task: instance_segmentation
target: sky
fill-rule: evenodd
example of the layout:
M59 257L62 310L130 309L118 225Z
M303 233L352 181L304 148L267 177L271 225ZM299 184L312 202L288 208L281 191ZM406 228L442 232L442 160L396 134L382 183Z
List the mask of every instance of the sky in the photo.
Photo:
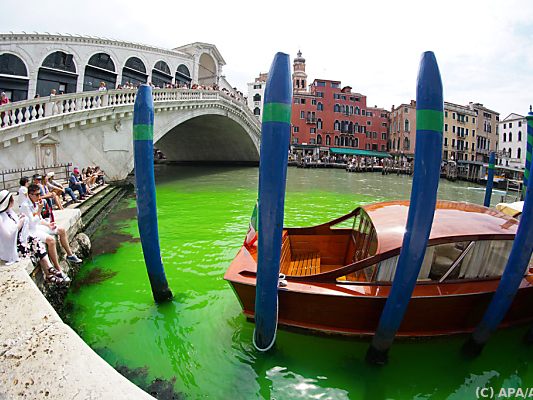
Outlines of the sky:
M499 113L501 120L512 112L525 115L533 101L533 0L448 0L444 2L410 0L352 1L240 1L204 0L200 2L167 0L144 2L133 0L101 0L83 1L25 0L22 6L3 7L1 32L41 32L98 36L170 49L193 42L205 42L215 44L226 61L223 72L229 82L246 94L248 84L261 72L267 72L276 52L281 51L289 54L292 60L300 49L305 60L309 84L316 78L338 80L367 96L367 105L388 108L415 99L416 80L420 55L429 49L435 53L442 77L445 101L465 105L471 102L478 102Z

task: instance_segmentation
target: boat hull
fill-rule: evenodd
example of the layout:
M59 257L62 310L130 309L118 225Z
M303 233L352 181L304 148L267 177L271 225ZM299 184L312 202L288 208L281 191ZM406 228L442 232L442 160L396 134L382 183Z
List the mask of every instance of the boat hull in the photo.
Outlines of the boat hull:
M327 284L315 284L309 285L289 283L289 286L300 286L292 288L280 288L278 293L279 303L278 323L282 326L301 328L325 333L362 336L374 334L383 308L385 304L390 286L375 286ZM415 291L397 335L407 337L420 337L448 335L472 332L481 319L495 291L498 281L475 282L475 292L464 293L465 284L427 285L419 285ZM525 278L515 299L500 327L505 327L533 321L533 287ZM255 286L249 283L230 282L240 301L245 315L253 320L255 301ZM349 292L368 292L360 295ZM439 291L448 293L443 295L438 295Z

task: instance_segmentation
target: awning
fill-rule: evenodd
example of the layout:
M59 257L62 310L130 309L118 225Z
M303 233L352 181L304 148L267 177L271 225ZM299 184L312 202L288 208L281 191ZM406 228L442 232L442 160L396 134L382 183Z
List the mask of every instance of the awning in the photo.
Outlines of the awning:
M388 153L384 152L373 151L367 150L352 149L344 148L330 148L330 152L334 154L340 154L353 155L369 157L385 158L389 158L392 156Z

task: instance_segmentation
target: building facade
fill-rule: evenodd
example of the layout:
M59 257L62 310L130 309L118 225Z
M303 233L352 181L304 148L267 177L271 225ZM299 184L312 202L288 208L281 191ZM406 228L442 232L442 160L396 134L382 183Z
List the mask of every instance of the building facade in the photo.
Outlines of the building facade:
M526 117L514 113L512 113L501 121L499 123L499 139L498 148L500 148L498 162L499 165L513 168L525 169L526 154L527 148L527 122Z
M312 84L307 87L307 75L305 71L305 60L299 51L298 56L294 61L293 88L293 98L291 122L291 143L292 147L304 146L315 147L315 155L320 151L328 152L331 147L355 150L367 150L383 152L387 151L388 111L381 108L367 106L367 96L352 91L351 86L342 86L340 81L324 79L315 79Z
M405 156L410 157L414 156L416 141L416 102L413 100L408 104L402 104L398 107L392 106L389 118L389 136L387 146L389 152L394 156Z
M493 151L498 152L499 136L499 113L485 107L480 103L470 103L469 105L476 115L476 137L475 141L476 151L476 161L487 163L489 159L489 154Z
M248 83L247 101L247 105L257 118L261 120L263 112L264 96L265 88L268 76L268 73L260 73L259 77L255 78L254 82Z
M444 102L443 148L442 157L443 161L458 161L471 162L476 161L476 151L475 147L476 133L476 113L468 106L464 106L448 102Z
M0 34L0 89L6 93L11 101L23 100L37 96L48 96L54 89L57 94L97 90L101 82L105 82L108 89L113 89L122 84L129 83L134 84L152 82L155 86L164 87L168 84L193 83L204 85L217 85L225 62L215 45L197 42L170 50L139 44L93 37L41 34L35 34Z

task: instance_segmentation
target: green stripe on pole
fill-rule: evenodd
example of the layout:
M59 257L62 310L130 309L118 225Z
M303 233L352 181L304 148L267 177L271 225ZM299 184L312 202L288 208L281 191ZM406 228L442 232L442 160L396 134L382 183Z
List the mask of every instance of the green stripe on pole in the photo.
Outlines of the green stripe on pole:
M153 125L148 125L141 124L137 125L134 125L133 130L133 136L134 140L153 140Z
M264 106L262 123L269 122L279 122L290 123L291 113L291 104L279 103L265 103Z
M444 118L443 116L443 112L434 110L416 110L416 126L417 130L429 130L441 132L443 131L443 122Z
M495 169L495 164L493 163L489 163L489 164L488 168L491 169Z

